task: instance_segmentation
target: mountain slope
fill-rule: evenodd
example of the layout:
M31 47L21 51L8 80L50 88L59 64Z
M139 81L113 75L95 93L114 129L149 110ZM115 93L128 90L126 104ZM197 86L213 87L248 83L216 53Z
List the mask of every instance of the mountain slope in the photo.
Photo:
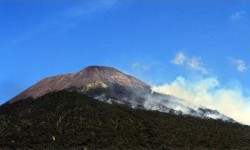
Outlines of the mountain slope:
M147 111L143 109L132 109L123 105L112 105L95 100L78 92L59 91L47 94L37 99L26 99L12 104L6 103L0 107L0 149L67 149L71 148L106 149L195 149L250 149L250 128L236 123L227 123L222 121L209 119L203 119L182 115L176 115L169 113L162 113L155 111Z
M8 102L13 103L19 100L29 98L29 97L33 98L37 98L46 94L50 92L63 90L65 89L76 88L81 91L86 91L97 88L107 88L111 91L115 85L118 85L127 89L131 90L142 91L140 92L146 91L146 92L150 91L150 87L146 84L139 80L131 76L125 74L115 69L110 67L98 66L90 66L77 73L73 74L70 74L60 75L52 77L46 78L29 88L15 97Z
M68 74L51 77L45 79L32 86L9 101L8 103L14 103L24 99L31 98L35 99L44 95L50 92L54 92L62 90L72 91L76 91L87 95L97 100L112 104L124 104L128 105L133 108L143 108L149 110L156 110L167 113L171 112L179 115L183 114L187 114L193 116L203 118L207 118L220 119L225 121L234 122L234 120L222 114L217 111L192 105L182 100L172 96L156 93L152 91L149 85L129 75L123 73L114 68L102 66L90 66L77 73L73 74Z

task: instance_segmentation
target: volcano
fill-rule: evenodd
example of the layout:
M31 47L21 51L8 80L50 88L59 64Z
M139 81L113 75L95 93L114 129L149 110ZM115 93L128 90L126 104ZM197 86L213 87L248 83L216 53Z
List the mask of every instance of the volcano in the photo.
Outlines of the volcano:
M169 95L153 92L150 86L142 81L111 67L99 66L90 66L76 73L60 75L43 79L7 102L0 107L0 149L249 149L250 131L250 127L238 123L217 111L198 106L194 106L179 98Z
M7 102L11 104L28 98L36 99L51 92L54 92L63 90L70 91L74 91L85 94L97 100L112 104L125 104L133 108L142 108L148 110L155 110L168 113L170 112L179 115L189 115L198 117L202 118L206 118L219 119L224 121L235 122L234 120L222 114L215 110L211 110L204 107L200 107L192 105L188 103L183 100L173 96L157 93L152 91L150 86L142 81L111 67L101 66L90 66L76 73L72 74L67 74L50 77L44 79L29 88Z

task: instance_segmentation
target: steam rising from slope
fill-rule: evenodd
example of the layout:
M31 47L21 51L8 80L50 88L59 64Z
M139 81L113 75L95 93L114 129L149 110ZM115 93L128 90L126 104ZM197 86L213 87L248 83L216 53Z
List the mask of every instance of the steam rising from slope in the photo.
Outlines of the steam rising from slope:
M241 93L243 93L241 89L225 88L221 87L219 82L215 77L204 78L198 81L191 81L186 79L182 77L178 77L173 81L171 83L153 87L153 90L157 92L172 95L181 98L195 105L204 106L208 108L217 110L226 115L234 119L239 122L250 125L250 105L249 100L250 102L250 97L246 97Z

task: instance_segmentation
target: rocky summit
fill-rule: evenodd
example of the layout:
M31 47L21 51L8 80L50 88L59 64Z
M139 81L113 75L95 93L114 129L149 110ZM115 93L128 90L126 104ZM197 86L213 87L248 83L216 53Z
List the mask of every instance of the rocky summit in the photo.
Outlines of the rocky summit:
M49 77L42 80L36 84L32 86L9 101L11 103L24 99L29 98L34 98L34 99L51 92L63 90L67 89L70 90L74 89L79 91L84 92L90 91L96 89L108 89L111 91L117 90L119 87L123 87L126 91L131 90L129 91L133 91L149 92L150 86L139 80L129 75L127 75L115 69L110 67L98 66L90 66L77 73L71 74L58 75L53 77ZM124 91L116 91L121 93Z

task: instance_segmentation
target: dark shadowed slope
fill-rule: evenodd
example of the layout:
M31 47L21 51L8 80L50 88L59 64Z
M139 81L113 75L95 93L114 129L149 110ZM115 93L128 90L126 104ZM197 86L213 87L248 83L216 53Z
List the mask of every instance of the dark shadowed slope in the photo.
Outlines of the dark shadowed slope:
M47 94L35 100L28 99L11 104L7 103L0 107L0 149L69 149L83 148L94 149L187 149L250 149L250 127L238 124L209 119L203 119L182 115L176 115L169 113L162 113L155 111L148 111L141 109L132 109L123 105L112 105L92 99L87 96L77 92L61 91Z

